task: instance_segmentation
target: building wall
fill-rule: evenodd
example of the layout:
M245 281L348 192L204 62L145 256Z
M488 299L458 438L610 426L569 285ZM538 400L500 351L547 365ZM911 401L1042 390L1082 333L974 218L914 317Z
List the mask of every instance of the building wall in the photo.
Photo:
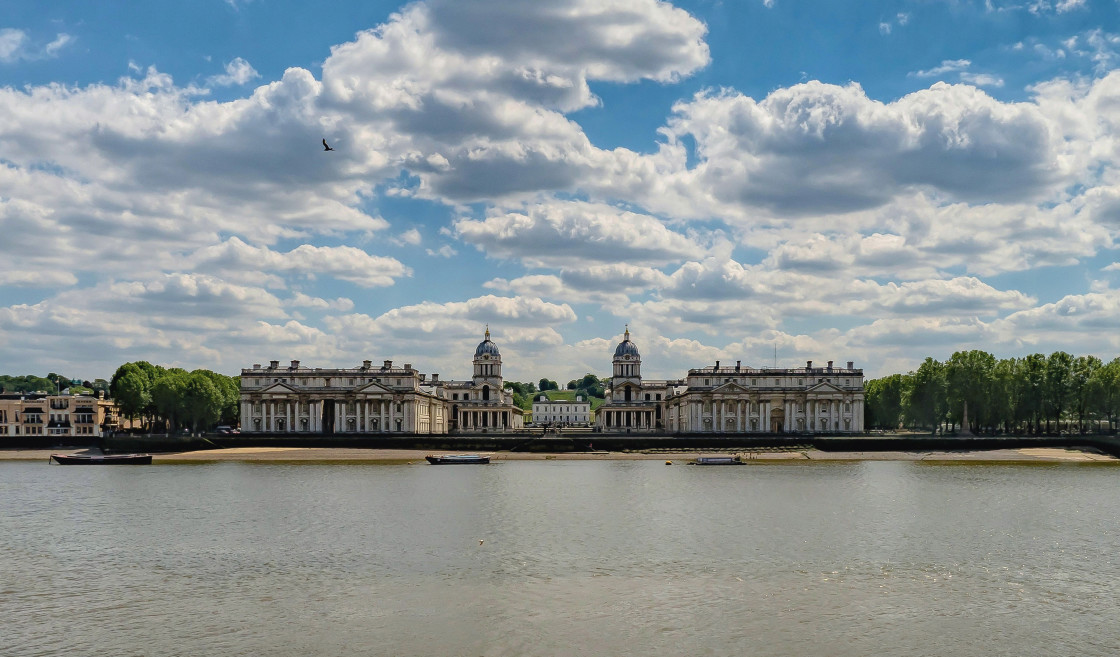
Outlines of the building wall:
M244 433L339 434L395 433L416 434L443 434L448 432L448 418L446 406L426 383L425 378L408 364L395 368L390 360L378 367L366 360L361 367L331 369L302 367L298 360L283 368L274 360L268 367L254 366L241 372L241 426Z
M541 395L534 399L532 406L533 425L589 425L591 421L590 412L590 402L584 401L578 395L576 401L548 400L547 396Z
M8 393L0 395L0 442L6 437L23 436L90 437L99 437L118 428L119 412L112 400L82 395L33 393Z

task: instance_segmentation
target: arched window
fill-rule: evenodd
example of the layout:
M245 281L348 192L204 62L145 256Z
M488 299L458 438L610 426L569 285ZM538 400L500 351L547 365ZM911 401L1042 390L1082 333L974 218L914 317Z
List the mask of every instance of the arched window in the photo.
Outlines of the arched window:
M483 386L482 391L482 399L487 402L490 398L490 390L489 386Z

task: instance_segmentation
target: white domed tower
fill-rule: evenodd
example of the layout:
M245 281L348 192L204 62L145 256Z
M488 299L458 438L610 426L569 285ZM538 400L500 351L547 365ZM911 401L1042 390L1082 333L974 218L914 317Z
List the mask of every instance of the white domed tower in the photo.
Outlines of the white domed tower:
M487 401L491 400L498 401L502 400L502 392L503 382L501 370L501 355L495 343L491 341L489 331L487 326L483 341L478 344L474 357L474 371L473 382L475 386L483 386L482 398Z
M631 340L627 325L623 341L618 344L614 353L613 362L612 391L612 399L624 402L636 400L636 393L641 390L641 358L637 347Z

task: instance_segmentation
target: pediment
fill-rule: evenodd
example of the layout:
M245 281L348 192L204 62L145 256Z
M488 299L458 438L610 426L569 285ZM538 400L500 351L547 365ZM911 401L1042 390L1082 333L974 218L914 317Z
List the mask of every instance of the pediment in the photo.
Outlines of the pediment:
M386 387L380 383L374 382L368 382L353 389L353 392L367 394L395 394L394 390Z
M252 392L259 394L288 394L298 392L296 388L288 384L280 382L274 382L263 388Z
M844 393L845 391L832 383L826 382L820 382L807 389L807 392L830 393Z
M750 390L734 382L727 382L711 390L712 394L719 394L726 395L728 394L741 395L749 393Z

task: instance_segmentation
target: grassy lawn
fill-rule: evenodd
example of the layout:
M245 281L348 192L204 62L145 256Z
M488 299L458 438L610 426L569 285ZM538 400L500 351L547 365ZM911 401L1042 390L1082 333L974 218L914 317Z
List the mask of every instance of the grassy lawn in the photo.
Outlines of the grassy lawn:
M577 394L584 394L573 390L551 390L544 393L552 401L574 401ZM592 412L596 410L603 404L605 400L600 398L591 397L590 399ZM538 398L541 392L534 393L534 398ZM584 395L584 401L588 401L586 395Z

